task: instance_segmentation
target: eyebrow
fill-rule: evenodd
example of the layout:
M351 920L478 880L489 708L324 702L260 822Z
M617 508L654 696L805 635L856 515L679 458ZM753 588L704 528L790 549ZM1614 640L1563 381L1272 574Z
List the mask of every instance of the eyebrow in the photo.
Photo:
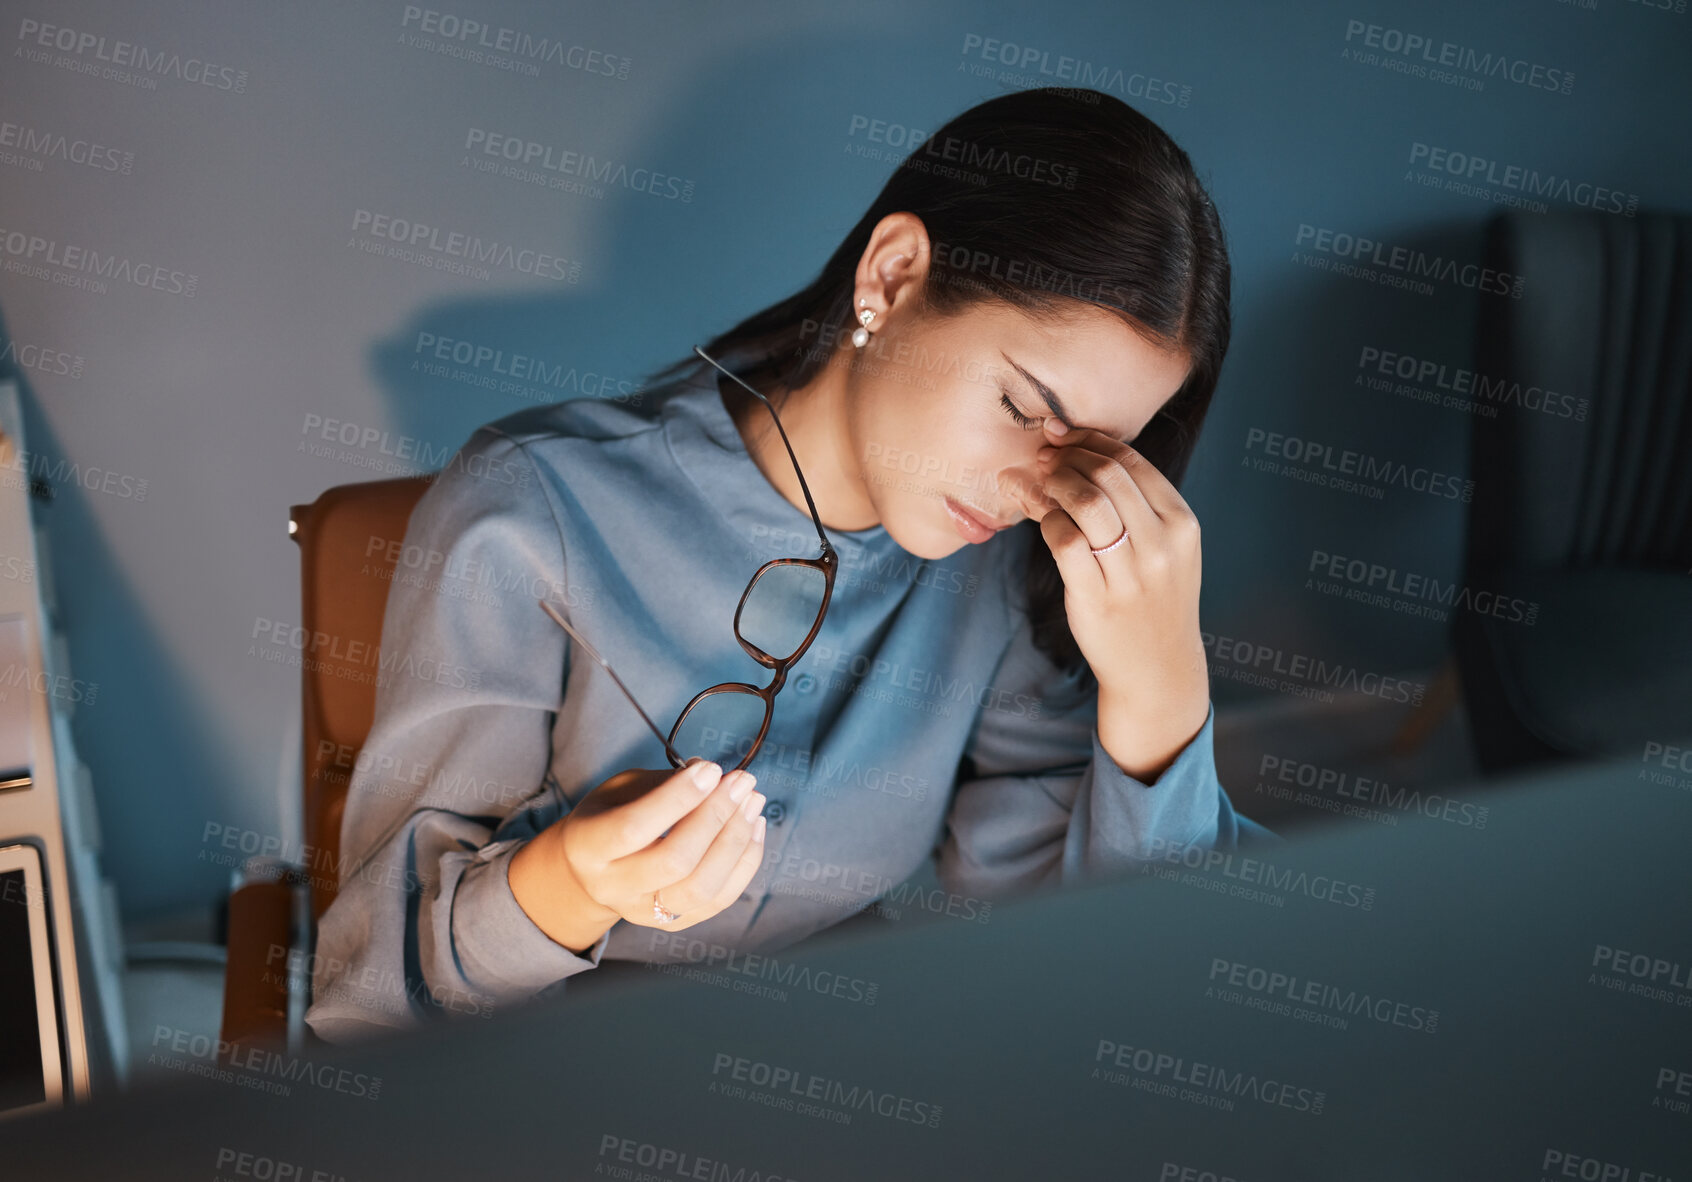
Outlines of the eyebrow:
M1058 395L1039 379L1025 369L1001 350L1001 356L1027 380L1057 418L1072 430L1080 430L1079 426L1070 416Z

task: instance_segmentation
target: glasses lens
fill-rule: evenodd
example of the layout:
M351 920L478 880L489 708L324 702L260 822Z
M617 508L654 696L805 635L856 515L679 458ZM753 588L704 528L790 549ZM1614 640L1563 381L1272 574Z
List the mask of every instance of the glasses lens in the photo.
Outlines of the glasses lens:
M684 761L696 756L719 763L725 770L735 767L751 748L764 721L766 701L756 694L737 690L716 690L699 699L679 722L670 744Z
M815 567L797 564L781 564L766 568L755 580L739 616L739 632L742 639L773 659L781 660L791 657L803 643L822 611L826 582L823 572Z

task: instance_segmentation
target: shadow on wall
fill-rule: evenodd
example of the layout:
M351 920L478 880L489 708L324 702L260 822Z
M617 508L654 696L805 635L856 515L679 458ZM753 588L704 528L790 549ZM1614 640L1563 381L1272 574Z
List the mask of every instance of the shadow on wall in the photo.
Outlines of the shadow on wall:
M216 715L210 704L197 700L177 658L156 631L90 510L90 491L77 479L88 463L66 455L43 413L26 369L0 365L0 378L17 380L29 454L18 459L35 477L33 494L55 584L62 587L72 581L99 588L99 611L84 616L66 615L68 603L89 601L60 594L56 625L66 636L72 676L85 677L93 652L103 656L95 701L78 703L70 722L79 757L88 766L97 799L115 783L135 782L135 763L151 770L140 777L146 791L155 794L156 807L139 810L142 823L114 832L108 823L99 859L113 883L142 882L163 862L192 866L203 851L203 821L229 812L218 786L238 778L223 758L228 746L203 724ZM171 536L181 550L167 557L184 585L207 559L186 536ZM227 888L228 867L207 868L207 887L221 892ZM78 567L70 571L52 557L64 551L78 555ZM0 341L13 341L0 308ZM132 763L121 769L112 766L113 751ZM119 488L135 492L134 482ZM73 540L55 547L55 539Z
M451 300L424 307L371 351L372 373L401 432L456 450L478 426L537 404L587 396L631 398L650 371L689 355L693 346L813 279L841 238L869 205L897 161L858 157L849 128L853 114L933 110L934 42L920 29L907 29L898 44L831 42L827 59L874 62L877 96L844 90L808 104L771 103L756 110L757 136L724 134L749 124L743 96L747 78L769 94L816 94L817 57L786 46L763 47L713 64L711 74L692 79L687 96L666 106L674 115L648 144L618 145L604 153L629 166L669 174L693 189L689 198L649 193L575 177L562 178L602 189L603 197L555 190L558 213L580 219L579 239L558 248L572 259L586 256L579 281L548 293ZM489 172L479 175L491 202L519 195L532 184ZM502 381L496 367L516 356L531 359L546 371L530 380ZM957 111L990 96L958 95ZM732 231L750 224L759 229L756 238ZM935 127L956 111L935 111Z

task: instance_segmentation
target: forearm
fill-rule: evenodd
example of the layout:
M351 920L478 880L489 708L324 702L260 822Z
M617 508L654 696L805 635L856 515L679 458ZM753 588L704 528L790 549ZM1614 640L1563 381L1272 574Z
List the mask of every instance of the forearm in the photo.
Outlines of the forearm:
M1100 745L1125 774L1147 785L1153 784L1204 727L1210 708L1207 678L1194 677L1190 686L1164 686L1155 700L1100 684L1097 724Z

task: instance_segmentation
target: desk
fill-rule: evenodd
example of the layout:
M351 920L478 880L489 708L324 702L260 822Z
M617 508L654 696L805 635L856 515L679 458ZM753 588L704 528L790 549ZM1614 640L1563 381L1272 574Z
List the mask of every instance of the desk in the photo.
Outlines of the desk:
M238 1154L250 1169L295 1166L298 1178L655 1178L899 1179L1373 1180L1692 1178L1692 878L1684 865L1692 817L1692 771L1668 783L1632 760L1491 784L1484 829L1418 815L1393 828L1362 824L1308 832L1255 862L1207 860L996 904L985 924L936 915L805 943L756 966L721 966L694 979L625 969L621 987L578 990L366 1046L314 1049L306 1057L251 1054L221 1078L192 1078L217 1066L191 1048L156 1050L176 1060L181 1082L21 1123L0 1134L0 1152L18 1179L239 1177Z

